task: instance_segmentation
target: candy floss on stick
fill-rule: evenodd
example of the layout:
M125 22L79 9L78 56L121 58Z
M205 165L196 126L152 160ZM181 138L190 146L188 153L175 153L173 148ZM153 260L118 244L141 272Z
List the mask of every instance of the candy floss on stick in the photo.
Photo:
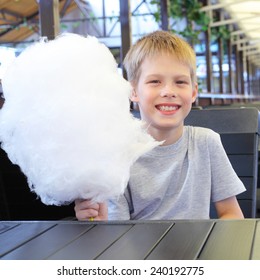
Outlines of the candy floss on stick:
M129 97L131 90L130 84L118 73L116 62L108 48L94 37L85 37L74 34L64 34L51 41L47 42L41 41L29 47L18 56L6 71L2 81L5 100L4 106L0 111L0 141L4 149L13 163L19 165L22 171L26 175L30 189L36 193L45 204L62 205L73 201L78 198L90 199L100 202L117 196L123 192L129 179L130 167L139 156L160 144L148 135L143 128L143 124L140 120L134 119L129 111Z

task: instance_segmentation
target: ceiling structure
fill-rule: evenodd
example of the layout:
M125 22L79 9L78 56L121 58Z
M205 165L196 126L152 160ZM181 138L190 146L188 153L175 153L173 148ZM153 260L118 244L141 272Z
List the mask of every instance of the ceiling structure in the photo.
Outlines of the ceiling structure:
M247 57L255 63L260 66L260 0L219 0L217 1L212 1L216 4L209 5L201 9L211 14L215 9L222 10L224 13L223 19L219 21L211 21L211 26L217 26L224 25L231 26L232 42L238 46L238 49L243 51L244 57ZM0 45L10 43L21 42L29 37L33 34L39 34L39 19L38 0L0 0ZM72 0L59 0L59 4L60 18L79 7L79 2L86 2L88 1Z
M215 27L223 25L230 27L232 44L237 46L238 50L243 52L244 59L247 58L259 66L260 66L260 0L219 0L217 4L208 5L201 10L208 12L211 16L213 10L220 10L224 11L222 20L216 21L211 20L211 26ZM236 27L234 30L234 26Z
M38 0L0 0L0 45L3 44L18 42L22 42L35 33L39 33L39 17ZM77 8L77 4L72 0L59 0L59 6L60 16L61 18L66 14Z

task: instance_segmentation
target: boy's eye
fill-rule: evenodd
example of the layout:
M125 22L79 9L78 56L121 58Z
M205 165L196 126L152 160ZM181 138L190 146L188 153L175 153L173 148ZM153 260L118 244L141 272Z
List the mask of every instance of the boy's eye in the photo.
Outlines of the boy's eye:
M154 84L159 84L161 82L158 80L152 80L148 82Z
M187 84L188 82L183 80L179 80L178 79L177 84Z

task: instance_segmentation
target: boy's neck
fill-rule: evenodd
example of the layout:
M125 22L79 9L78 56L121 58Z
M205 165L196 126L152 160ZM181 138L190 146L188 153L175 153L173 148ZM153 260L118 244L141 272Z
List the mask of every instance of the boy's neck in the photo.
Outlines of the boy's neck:
M165 146L173 144L178 141L181 137L183 133L183 126L178 126L180 127L169 129L160 129L160 130L153 128L149 127L148 130L149 133L155 140L160 141L164 141L162 145L163 146Z

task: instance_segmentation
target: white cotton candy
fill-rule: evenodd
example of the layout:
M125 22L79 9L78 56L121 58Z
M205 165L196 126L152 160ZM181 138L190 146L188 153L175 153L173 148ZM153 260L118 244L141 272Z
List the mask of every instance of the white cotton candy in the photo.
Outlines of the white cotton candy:
M74 34L64 34L52 41L35 43L18 56L6 72L2 82L5 100L4 106L0 111L0 141L4 149L13 163L18 164L23 172L27 177L30 188L40 197L43 203L48 204L60 205L71 202L78 198L91 199L97 201L102 201L116 197L124 191L130 176L130 167L142 154L150 150L159 144L144 131L142 122L132 117L129 111L129 96L131 89L130 85L118 72L115 60L107 47L99 42L95 37L88 36L87 38Z

